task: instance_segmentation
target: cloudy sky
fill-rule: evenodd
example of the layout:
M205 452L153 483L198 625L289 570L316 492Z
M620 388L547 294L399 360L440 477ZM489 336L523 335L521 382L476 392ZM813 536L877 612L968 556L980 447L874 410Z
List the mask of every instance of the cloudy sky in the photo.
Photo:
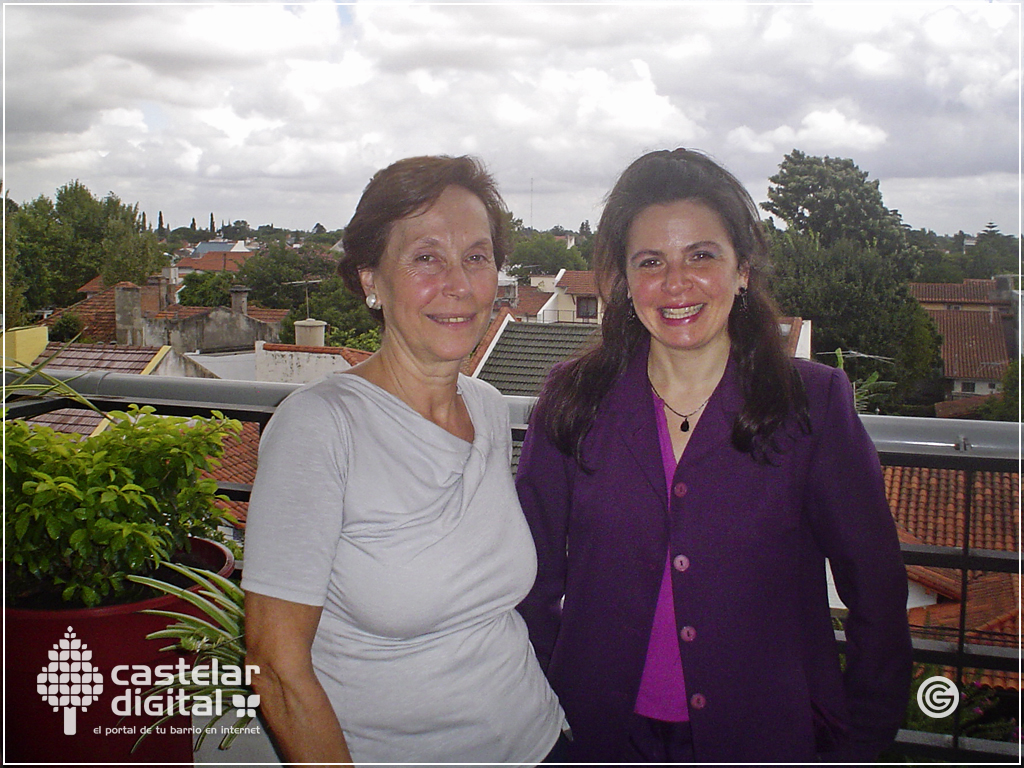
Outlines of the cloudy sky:
M978 0L958 3L909 2L526 4L412 4L400 3L19 5L4 4L5 188L21 203L78 178L99 197L111 191L128 203L138 202L154 225L160 210L171 227L237 220L308 230L319 221L330 229L344 227L372 171L402 157L426 153L477 154L492 169L514 214L539 229L597 221L603 197L621 169L644 151L685 145L707 151L740 176L758 202L766 199L768 180L789 150L851 158L880 183L886 206L900 210L907 225L947 234L979 231L990 219L1008 234L1020 229L1021 4Z

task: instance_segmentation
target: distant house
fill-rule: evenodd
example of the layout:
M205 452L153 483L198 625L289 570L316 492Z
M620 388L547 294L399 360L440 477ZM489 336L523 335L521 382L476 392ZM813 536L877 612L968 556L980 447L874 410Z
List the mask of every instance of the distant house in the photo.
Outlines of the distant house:
M257 341L278 342L282 324L289 310L249 307L247 299L248 289L241 286L231 288L232 307L200 307L171 305L152 317L143 319L144 336L148 343L171 344L178 352L215 352L244 349L251 351Z
M932 319L943 338L941 352L944 377L947 383L947 399L969 398L997 392L1011 356L1019 354L1016 306L1012 299L1013 294L1005 278L991 280L969 279L960 284L942 283L909 283L911 292Z
M228 272L237 273L241 267L255 252L248 248L243 241L226 241L214 240L201 243L194 249L190 255L179 259L176 264L179 275L183 276L193 272Z
M588 323L599 324L603 316L604 302L598 292L594 271L562 270L553 276L536 276L531 278L532 297L536 302L537 293L546 294L546 299L529 318L541 323Z

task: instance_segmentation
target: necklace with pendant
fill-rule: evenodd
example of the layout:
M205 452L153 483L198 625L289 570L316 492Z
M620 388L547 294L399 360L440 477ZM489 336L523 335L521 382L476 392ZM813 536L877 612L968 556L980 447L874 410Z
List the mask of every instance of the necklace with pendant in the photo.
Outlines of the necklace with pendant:
M653 392L672 413L682 418L680 428L680 432L687 433L690 429L689 417L694 415L707 405L711 397L711 395L702 403L696 408L690 412L685 414L677 411L670 405L665 400L660 394L648 376L649 384Z

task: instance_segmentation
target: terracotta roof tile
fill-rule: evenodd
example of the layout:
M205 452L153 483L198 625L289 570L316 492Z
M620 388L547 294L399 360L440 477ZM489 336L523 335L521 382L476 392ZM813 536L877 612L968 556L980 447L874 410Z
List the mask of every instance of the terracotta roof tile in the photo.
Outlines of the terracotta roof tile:
M101 276L99 274L78 289L77 292L89 294L96 293L106 288L105 284Z
M226 440L224 454L220 460L222 464L206 474L219 481L247 484L252 484L256 475L258 448L260 433L259 424L254 422L243 422L239 441L233 440ZM248 503L230 500L225 502L218 502L218 506L232 512L239 521L239 527L244 527Z
M160 351L160 347L123 346L110 344L68 344L51 341L32 365L37 365L56 353L55 357L46 365L46 370L109 371L120 373L141 374ZM44 425L60 432L90 435L103 419L100 415L86 409L68 408L54 411L27 419L29 423Z
M994 393L987 395L980 395L939 402L935 403L935 415L939 418L970 418L975 417L975 411L990 400L998 400L1002 398L1002 393Z
M68 307L56 311L41 322L51 328L64 313L74 313L83 321L83 338L98 342L116 342L115 289L120 286L138 287L126 281L108 288Z
M883 468L887 496L896 524L926 544L938 546L962 546L961 534L964 518L963 510L966 497L965 472L943 469L887 466ZM976 472L972 497L972 520L971 545L977 548L1016 552L1018 547L1019 505L1018 473Z
M517 304L512 313L517 317L522 318L529 318L536 317L545 303L550 300L553 294L542 291L535 287L527 284L520 284L517 288Z
M136 374L141 373L161 349L161 347L133 346L96 343L97 344L49 342L45 349L32 364L40 364L51 355L57 354L47 365L47 369L74 370L90 371L99 370Z
M949 310L926 310L943 338L941 353L945 377L990 380L1000 381L1007 367L1009 359L1002 322L998 313Z
M564 289L568 295L580 295L595 296L598 294L595 276L594 272L590 270L583 271L575 270L566 270L556 286Z
M191 256L180 259L177 263L179 270L192 270L210 272L238 272L240 268L256 252L240 251L208 251L198 256Z
M279 309L256 307L250 305L247 310L247 315L252 318L270 324L282 322L291 310L285 309Z
M921 303L987 304L997 303L990 298L996 289L996 281L989 279L968 279L961 283L909 283L911 294Z

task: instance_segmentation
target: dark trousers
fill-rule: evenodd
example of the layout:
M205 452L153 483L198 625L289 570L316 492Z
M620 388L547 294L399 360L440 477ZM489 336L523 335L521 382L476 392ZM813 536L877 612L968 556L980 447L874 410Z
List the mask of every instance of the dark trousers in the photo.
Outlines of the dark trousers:
M628 741L623 756L623 762L667 764L694 762L691 728L689 722L669 722L648 718L634 713L630 719L627 735Z
M634 714L630 716L627 732L627 743L620 756L616 757L613 762L622 763L671 764L694 762L690 724L686 722L680 723L661 721ZM563 732L543 763L569 763L568 751L570 743Z

